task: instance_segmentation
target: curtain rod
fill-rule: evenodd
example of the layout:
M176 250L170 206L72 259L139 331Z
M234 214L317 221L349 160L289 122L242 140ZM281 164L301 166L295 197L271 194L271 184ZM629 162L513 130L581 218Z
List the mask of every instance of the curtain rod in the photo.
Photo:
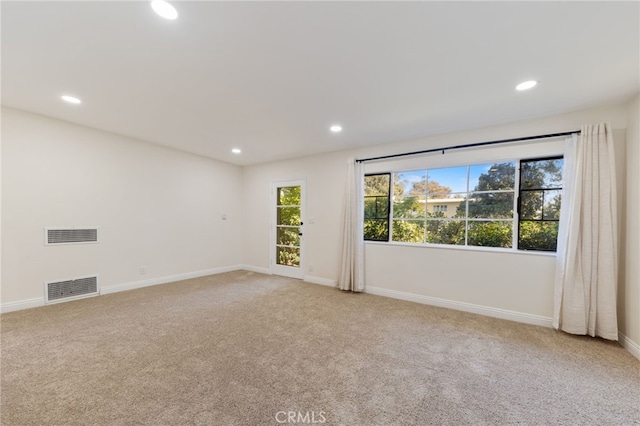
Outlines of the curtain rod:
M375 157L354 160L357 162L365 162L393 158L416 155L437 152L445 153L445 151L475 147L514 142L547 138L566 136L574 134L580 134L580 130L573 131L524 137L483 142L466 144L447 147L437 148L411 152Z

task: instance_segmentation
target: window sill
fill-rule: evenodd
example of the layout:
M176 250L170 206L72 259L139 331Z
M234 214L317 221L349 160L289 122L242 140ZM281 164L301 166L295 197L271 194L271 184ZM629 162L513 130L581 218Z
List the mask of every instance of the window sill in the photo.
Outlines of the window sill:
M550 257L556 257L557 253L556 252L534 251L512 249L476 246L459 246L435 244L425 244L411 243L393 242L371 241L363 241L367 245L392 246L410 247L426 249L434 249L457 250L496 253L505 254L528 255Z

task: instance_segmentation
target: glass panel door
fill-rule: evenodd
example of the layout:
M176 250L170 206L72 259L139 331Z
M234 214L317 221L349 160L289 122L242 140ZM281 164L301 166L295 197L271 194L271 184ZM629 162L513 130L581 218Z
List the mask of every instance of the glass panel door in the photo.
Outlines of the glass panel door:
M274 183L275 215L275 221L273 230L272 273L298 278L303 278L302 262L303 218L303 182L295 181Z

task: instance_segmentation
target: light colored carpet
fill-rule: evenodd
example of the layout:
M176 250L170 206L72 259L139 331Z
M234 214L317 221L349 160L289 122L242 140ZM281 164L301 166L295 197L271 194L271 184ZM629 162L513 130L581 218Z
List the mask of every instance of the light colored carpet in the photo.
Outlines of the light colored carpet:
M289 279L240 271L11 313L1 316L1 425L276 425L288 418L287 412L302 413L294 419L348 425L462 425L541 424L628 425L640 423L640 362L615 343L558 333L553 330L365 294L354 294Z

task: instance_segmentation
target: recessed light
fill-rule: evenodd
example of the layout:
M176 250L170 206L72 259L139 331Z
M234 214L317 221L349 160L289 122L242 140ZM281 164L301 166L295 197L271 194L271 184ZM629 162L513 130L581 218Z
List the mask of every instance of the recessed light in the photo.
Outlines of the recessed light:
M170 20L174 20L178 17L178 13L176 9L172 5L167 2L163 0L152 0L151 5L152 9L159 15L164 18Z
M241 149L237 148L234 148L230 151L232 151L232 153L236 154L240 154L242 152Z
M61 98L63 100L66 102L74 104L80 104L81 102L81 100L76 97L68 95L62 95Z
M527 90L532 88L536 86L538 83L538 81L532 80L528 81L526 81L521 83L516 86L516 90L521 91Z
M333 125L330 127L330 131L334 133L338 133L342 131L342 126L340 125Z

